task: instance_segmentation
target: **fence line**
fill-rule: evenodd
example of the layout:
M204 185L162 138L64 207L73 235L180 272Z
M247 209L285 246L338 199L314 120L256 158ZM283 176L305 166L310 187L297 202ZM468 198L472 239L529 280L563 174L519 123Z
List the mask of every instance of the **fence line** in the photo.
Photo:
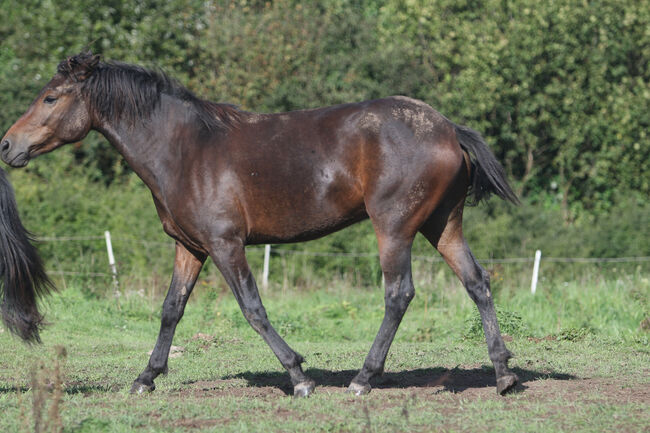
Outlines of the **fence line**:
M630 257L608 258L556 258L550 257L548 258L544 258L543 261L551 262L568 263L613 263L636 262L643 262L650 261L650 257Z
M91 272L82 272L68 271L64 271L50 270L52 271L47 271L48 274L53 275L58 275L67 276L65 275L74 276L81 276L102 277L108 277L112 275L107 273Z
M574 257L542 257L542 262L567 263L612 263L635 262L645 262L650 261L650 256L642 256L638 257L606 257L596 258ZM298 255L316 257L334 257L367 258L379 257L378 253L370 252L332 252L322 251L292 250L275 247L271 250L272 254L283 255ZM91 240L104 241L106 236L63 236L59 237L40 237L36 238L36 242L78 241ZM489 258L479 258L478 261L482 263L534 263L534 257ZM118 236L112 236L112 240L141 243L147 245L156 245L174 247L173 241L168 242L143 240L130 237ZM413 255L412 259L417 260L435 262L440 262L444 261L441 257ZM260 247L250 246L245 249L248 251L265 251L265 247Z
M103 240L105 236L64 236L62 237L38 237L34 239L38 242L46 242L67 241L93 240Z
M614 263L650 262L650 256L642 256L640 257L603 257L599 258L571 257L546 257L537 259L537 268L540 262L553 263L579 263L583 264ZM283 249L275 247L272 251L274 255L295 255L312 257L380 258L378 253L368 252L339 252L296 250ZM92 241L107 241L106 236L52 236L35 238L39 242ZM479 259L479 262L486 264L529 263L535 263L535 257L512 257L508 258L491 258ZM62 271L49 271L53 275L76 275L96 277L105 277L112 276L116 278L116 272L113 267L111 273ZM167 242L143 240L131 237L117 236L114 240L139 243L145 245L155 245L173 247L173 241ZM263 251L265 275L268 279L268 269L271 252L270 245L263 247L247 247L247 251ZM413 255L412 260L439 263L444 261L441 257ZM114 267L114 262L110 266Z
M99 240L104 240L106 236L72 236L50 237L45 236L34 238L38 242L48 242L71 241ZM171 241L166 242L158 241L154 241L142 240L130 237L120 236L113 236L112 239L122 241L140 243L146 245L150 245L173 246L175 242Z

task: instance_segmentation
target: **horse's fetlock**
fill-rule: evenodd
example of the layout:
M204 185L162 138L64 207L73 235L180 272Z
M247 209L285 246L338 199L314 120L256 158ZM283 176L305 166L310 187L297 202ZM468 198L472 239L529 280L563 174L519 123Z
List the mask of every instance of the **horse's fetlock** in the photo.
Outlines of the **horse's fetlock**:
M497 353L492 356L490 356L492 362L495 363L502 363L506 365L510 359L514 357L514 356L509 350L505 349L504 351L501 351Z
M384 368L384 363L380 360L376 360L366 360L362 372L364 372L368 378L383 374Z
M162 364L156 363L150 363L149 366L150 370L157 376L157 375L164 374L166 375L168 371L167 361L165 360L166 361Z

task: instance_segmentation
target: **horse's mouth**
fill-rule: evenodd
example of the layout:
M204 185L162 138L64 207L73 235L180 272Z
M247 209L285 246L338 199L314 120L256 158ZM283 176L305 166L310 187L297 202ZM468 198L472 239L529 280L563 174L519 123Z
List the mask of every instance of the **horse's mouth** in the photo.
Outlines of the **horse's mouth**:
M27 150L27 154L28 159L33 159L41 155L49 152L59 147L62 143L59 141L52 141L48 142L43 142L29 146Z
M28 152L22 152L17 155L11 160L9 161L5 161L7 164L14 168L19 168L24 167L29 163L30 159Z

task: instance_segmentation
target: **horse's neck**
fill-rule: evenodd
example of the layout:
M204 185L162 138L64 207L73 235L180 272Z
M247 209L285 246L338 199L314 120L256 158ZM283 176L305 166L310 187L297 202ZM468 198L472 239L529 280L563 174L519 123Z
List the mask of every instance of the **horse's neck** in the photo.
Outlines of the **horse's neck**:
M112 145L125 159L131 168L145 183L151 189L154 196L158 196L163 186L162 182L166 174L174 171L171 165L181 163L177 155L179 143L172 142L174 122L166 122L157 114L151 119L130 125L123 121L114 123L105 122L96 129L105 136Z
M149 187L156 198L163 202L164 191L174 187L174 182L182 172L181 164L188 164L187 158L183 158L183 152L191 152L191 147L197 144L199 139L205 140L206 136L200 138L202 124L193 110L188 107L187 103L167 95L162 95L160 105L148 118L136 121L133 125L124 120L120 120L112 122L102 121L96 129L104 135L118 152L122 155L133 170L145 183ZM211 138L215 143L216 137Z

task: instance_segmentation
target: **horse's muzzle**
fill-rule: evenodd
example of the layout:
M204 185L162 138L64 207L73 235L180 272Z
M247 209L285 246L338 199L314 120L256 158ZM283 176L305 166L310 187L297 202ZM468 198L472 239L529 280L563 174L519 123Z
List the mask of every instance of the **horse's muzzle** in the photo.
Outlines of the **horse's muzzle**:
M30 160L29 153L25 151L21 152L15 152L13 144L11 140L5 137L0 144L0 156L3 161L12 167L18 168L26 166Z

